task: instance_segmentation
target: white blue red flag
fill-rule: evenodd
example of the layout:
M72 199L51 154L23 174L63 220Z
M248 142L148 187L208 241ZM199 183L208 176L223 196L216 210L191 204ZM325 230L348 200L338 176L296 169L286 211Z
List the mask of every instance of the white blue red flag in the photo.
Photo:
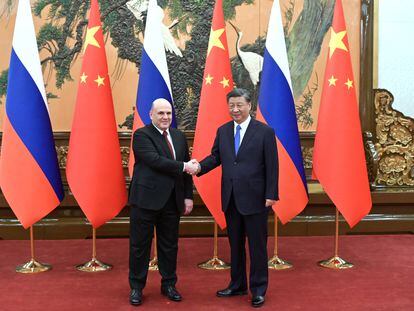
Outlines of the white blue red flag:
M47 104L46 95L38 51L30 4L30 0L21 0L19 2L15 26L9 71L1 151L0 166L0 183L4 196L24 228L31 226L58 206L64 195Z
M173 104L172 93L162 33L162 24L163 14L162 10L157 4L157 0L149 0L146 24L145 28L140 71L134 119L133 131L151 123L149 113L153 100L160 98L164 98ZM133 152L130 152L129 167L130 176L132 176L132 169L134 162ZM174 109L173 107L173 112L172 127L177 127Z
M289 221L304 209L308 201L307 184L304 169L298 129L288 61L283 28L280 10L279 1L275 0L272 9L270 17L264 54L264 61L260 87L259 104L257 118L265 122L274 129L276 136L278 150L279 164L279 199L273 208L283 224Z

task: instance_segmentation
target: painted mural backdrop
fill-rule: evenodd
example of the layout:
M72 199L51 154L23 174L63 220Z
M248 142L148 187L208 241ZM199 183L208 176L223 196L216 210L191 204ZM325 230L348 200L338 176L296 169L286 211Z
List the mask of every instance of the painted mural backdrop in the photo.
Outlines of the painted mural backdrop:
M42 66L45 79L53 128L56 131L70 131L82 55L81 50L86 27L89 2L82 0L31 0ZM195 126L210 28L214 0L159 0L158 4L164 12L163 29L178 124L181 129L193 130ZM335 0L280 0L299 125L300 131L313 131L316 127L321 81L326 60L329 27L331 23ZM120 131L130 131L132 124L132 108L135 104L146 15L147 0L99 0L106 39L106 46L116 114ZM223 0L234 81L236 85L250 90L256 103L260 81L254 78L261 69L251 65L263 55L267 25L273 0ZM7 85L7 74L17 0L4 0L0 4L0 103L4 104ZM355 77L359 74L359 30L360 0L347 0L343 2L348 25L348 34L351 47Z

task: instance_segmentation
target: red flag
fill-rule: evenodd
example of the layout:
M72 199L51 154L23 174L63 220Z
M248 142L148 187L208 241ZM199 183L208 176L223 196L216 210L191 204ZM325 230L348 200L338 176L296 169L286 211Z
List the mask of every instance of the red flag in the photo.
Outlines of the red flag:
M121 158L109 77L99 9L97 0L92 0L87 32L84 44L84 53L70 140L66 172L69 185L77 201L94 228L98 227L118 214L126 203L126 193L125 182L122 167Z
M329 53L326 68L314 147L313 160L313 174L319 181L328 195L351 227L360 221L370 211L372 204L366 166L356 93L348 42L346 27L341 0L336 1L329 45Z
M222 5L222 0L217 0L214 9L206 61L202 88L201 92L198 115L193 147L192 158L200 160L210 154L216 133L218 127L231 120L227 105L226 94L233 89L233 81L231 71ZM226 226L225 218L221 206L221 166L200 178L195 177L194 182L201 197L215 220L223 230Z

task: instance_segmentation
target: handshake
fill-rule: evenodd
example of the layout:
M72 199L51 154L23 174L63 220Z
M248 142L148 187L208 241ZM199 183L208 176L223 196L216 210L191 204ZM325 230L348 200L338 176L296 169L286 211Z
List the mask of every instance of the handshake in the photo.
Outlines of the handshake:
M201 167L199 163L196 159L193 159L189 161L184 163L184 170L187 174L191 175L195 175L199 173L201 169Z

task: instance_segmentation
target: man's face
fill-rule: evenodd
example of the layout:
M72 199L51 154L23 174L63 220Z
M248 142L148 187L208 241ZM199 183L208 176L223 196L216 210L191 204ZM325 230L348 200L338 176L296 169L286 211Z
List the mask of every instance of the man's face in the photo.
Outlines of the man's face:
M166 130L170 127L172 120L172 108L170 103L166 100L162 99L157 99L159 100L154 101L153 106L150 112L150 117L154 125L161 130Z
M245 97L239 96L241 97L233 97L229 98L228 102L228 106L230 114L230 115L235 122L239 124L246 120L248 118L250 110L251 110L251 103L246 101Z

